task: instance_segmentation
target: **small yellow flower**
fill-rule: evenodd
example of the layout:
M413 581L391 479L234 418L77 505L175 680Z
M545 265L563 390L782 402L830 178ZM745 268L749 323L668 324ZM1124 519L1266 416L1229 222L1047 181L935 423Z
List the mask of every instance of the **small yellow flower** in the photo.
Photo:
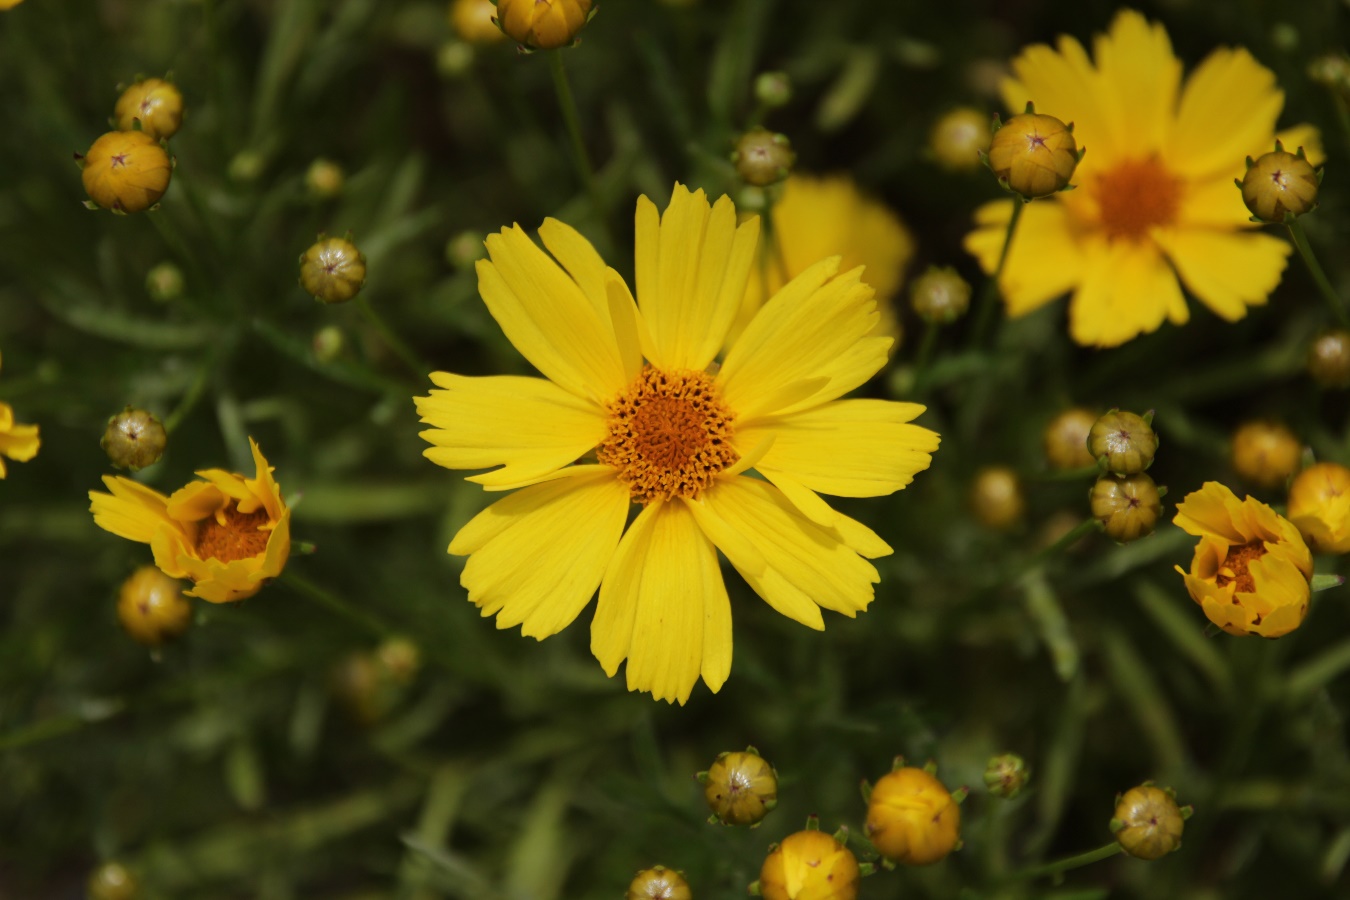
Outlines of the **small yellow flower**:
M1070 126L1054 116L1030 113L1024 113L1008 119L994 134L988 149L988 163L996 176L1007 188L1028 199L1048 196L1066 188L1078 162L1078 149Z
M1189 494L1177 508L1174 523L1190 534L1199 538L1189 573L1175 567L1184 578L1189 593L1213 623L1230 634L1279 637L1299 627L1307 613L1313 568L1311 554L1293 523L1275 513L1270 507L1248 496L1240 502L1227 486L1209 481L1200 490Z
M1334 463L1324 462L1315 464L1305 469L1294 478L1289 490L1287 514L1289 519L1297 528L1308 545L1319 552L1338 554L1350 552L1350 468Z
M1090 494L1091 514L1102 523L1105 533L1118 543L1128 543L1153 533L1162 509L1160 491L1147 473L1137 472L1129 475L1104 474L1095 482Z
M532 49L555 49L572 43L589 20L593 4L591 0L497 0L497 18L503 31L522 45Z
M182 594L182 585L153 566L143 566L126 579L119 592L117 607L118 619L124 630L137 642L153 648L181 634L191 625L192 607Z
M183 99L181 93L173 83L157 78L149 78L132 85L122 92L116 104L114 112L116 127L121 131L133 131L135 121L139 120L142 131L156 141L174 136L181 126L183 115Z
M771 851L762 866L759 884L764 900L855 900L861 873L855 855L834 836L815 830L807 829L790 835Z
M136 213L153 207L167 191L172 171L172 163L166 151L146 132L116 131L105 134L96 140L84 157L82 179L85 190L95 205L119 213Z
M452 0L449 12L451 26L460 39L469 44L481 45L485 46L501 42L506 36L494 21L498 9L492 0Z
M346 302L356 296L363 287L366 276L366 259L352 242L343 238L321 237L317 242L310 246L300 259L300 283L307 292L323 303L330 304Z
M777 805L777 775L772 766L752 749L745 751L721 753L707 772L699 776L704 785L705 800L717 821L730 825L756 825Z
M1277 422L1260 420L1244 423L1233 434L1231 451L1233 468L1242 478L1261 487L1272 488L1280 486L1298 470L1302 455L1302 447L1296 436L1285 426Z
M881 854L887 858L908 865L929 865L941 860L960 845L960 808L954 797L934 775L920 768L901 767L883 776L873 788L870 796L865 829L868 836Z
M971 171L980 165L980 152L989 150L991 138L991 115L969 107L957 107L944 114L934 125L929 138L929 148L934 158L941 167L950 171Z
M1246 173L1239 183L1244 203L1256 218L1269 223L1283 223L1287 216L1298 216L1310 211L1316 206L1320 179L1317 170L1305 159L1301 147L1298 154L1288 153L1277 140L1275 150L1264 154L1249 164Z
M658 865L652 868L641 871L635 876L628 889L625 900L692 900L692 893L686 880L681 873Z
M1083 468L1093 465L1094 458L1088 447L1088 436L1099 417L1088 409L1074 407L1062 411L1047 424L1042 436L1043 447L1047 461L1053 469L1068 470Z
M9 404L0 401L0 480L6 477L5 457L15 461L24 462L32 459L37 453L40 447L39 430L38 425L19 424L15 422L13 410Z
M1118 797L1110 828L1122 848L1130 855L1143 860L1155 860L1179 849L1185 820L1190 815L1191 807L1180 808L1171 790L1159 788L1147 783L1131 789Z
M255 442L249 439L257 474L252 478L213 468L196 473L206 481L195 481L167 496L125 477L104 476L103 482L112 493L90 492L91 508L97 526L126 539L151 544L155 565L169 577L193 580L194 589L185 593L216 603L247 599L282 571L290 552L289 515L269 466Z
M1333 329L1316 337L1309 346L1307 365L1310 376L1320 385L1327 388L1342 389L1350 387L1350 332L1343 329Z
M1005 466L989 466L978 470L972 480L968 495L969 505L976 519L985 527L995 530L1008 530L1019 524L1025 511L1026 504L1020 480L1013 470Z

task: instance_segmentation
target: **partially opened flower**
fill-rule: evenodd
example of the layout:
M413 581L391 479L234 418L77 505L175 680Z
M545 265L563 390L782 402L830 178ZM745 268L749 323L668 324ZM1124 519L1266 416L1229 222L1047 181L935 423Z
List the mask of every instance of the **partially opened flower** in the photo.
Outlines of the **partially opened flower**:
M1249 306L1263 304L1280 280L1290 248L1276 237L1254 231L1234 180L1245 173L1245 158L1271 150L1284 98L1271 73L1242 48L1213 51L1185 81L1164 28L1127 9L1116 16L1108 33L1095 39L1093 60L1077 40L1063 35L1056 49L1043 45L1028 46L1012 65L1015 77L1003 83L1004 101L1017 113L1031 100L1038 110L1075 124L1074 135L1087 152L1073 176L1078 188L1026 206L1000 284L1009 316L1024 315L1069 292L1070 335L1080 344L1112 347L1159 328L1165 320L1184 324L1190 314L1182 287L1226 321L1241 319ZM1011 209L1004 200L980 208L966 246L988 273L996 269ZM1315 129L1305 125L1282 135L1286 147L1304 147L1311 158L1320 158Z
M1188 591L1212 622L1230 634L1279 637L1299 627L1307 613L1313 569L1312 557L1297 528L1266 505L1250 497L1239 501L1229 488L1217 482L1206 482L1201 489L1188 495L1178 507L1174 522L1186 532L1199 538L1189 573L1175 567L1184 577Z
M111 493L89 492L95 524L125 539L151 544L155 565L169 577L192 580L194 588L184 593L216 603L240 600L253 596L270 579L281 573L290 552L289 513L267 463L256 443L249 439L256 470L253 479L214 468L196 473L205 481L195 481L168 496L125 477L104 476L103 481Z
M547 379L513 376L474 378L439 372L430 377L440 389L416 399L431 460L449 468L496 469L469 477L490 490L515 490L470 521L452 540L450 553L469 556L460 581L484 614L539 640L566 628L599 589L590 647L610 676L626 658L628 687L683 704L700 677L716 692L729 674L732 657L731 615L717 549L773 608L813 629L824 629L821 607L852 617L869 605L879 573L867 560L892 551L872 530L832 509L819 495L881 496L902 488L929 463L939 436L910 423L924 407L881 400L839 400L884 365L891 339L872 335L879 313L858 269L839 275L837 257L810 266L768 301L714 368L755 260L758 219L739 225L729 198L711 207L704 195L677 185L664 215L644 196L636 215L636 305L626 285L576 230L550 219L539 230L552 259L516 225L486 239L491 259L477 262L480 293L508 338Z
M37 425L23 424L15 422L12 406L0 401L0 480L6 476L6 468L4 458L22 462L30 460L37 454L40 446L39 429Z

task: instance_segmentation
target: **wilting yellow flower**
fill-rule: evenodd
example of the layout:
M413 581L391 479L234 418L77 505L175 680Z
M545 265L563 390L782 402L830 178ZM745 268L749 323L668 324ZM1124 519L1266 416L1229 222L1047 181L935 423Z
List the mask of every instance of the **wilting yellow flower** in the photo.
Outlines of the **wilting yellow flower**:
M784 182L782 195L771 211L773 240L764 242L758 262L752 269L742 305L727 338L734 342L765 302L787 283L823 258L839 255L841 272L864 265L863 281L875 289L880 317L874 333L900 340L899 320L891 302L903 283L904 271L915 251L913 238L898 216L881 202L863 193L850 178L841 175L821 177L794 174Z
M151 544L155 565L169 577L191 579L195 587L185 594L216 603L247 599L282 571L290 552L289 513L267 463L255 442L249 439L257 474L252 478L213 468L196 473L206 481L195 481L167 496L127 478L106 476L102 479L111 493L89 492L95 524L125 539Z
M928 865L941 861L960 844L960 807L946 787L930 772L914 767L901 767L883 776L873 788L869 801L865 830L869 838L884 857L908 865Z
M1189 574L1178 567L1190 594L1212 622L1230 634L1279 637L1299 627L1307 613L1313 569L1311 554L1295 526L1266 505L1248 496L1240 502L1225 485L1207 481L1200 490L1190 494L1178 505L1174 523L1190 534L1199 538Z
M0 401L0 480L6 476L5 457L20 462L31 460L37 453L40 447L39 430L37 425L15 423L13 409L9 404Z
M490 259L477 262L480 293L508 339L547 379L511 376L473 378L440 372L430 376L439 389L416 399L432 461L449 468L498 468L468 478L492 490L516 490L471 520L454 538L448 551L469 557L460 580L484 614L539 640L562 630L599 590L590 648L611 676L626 658L628 687L683 704L700 676L716 692L729 674L732 657L731 613L716 553L718 549L773 608L811 628L824 629L821 607L852 617L871 602L878 572L867 560L892 551L873 531L834 510L817 495L880 496L900 489L929 464L939 436L909 422L925 409L920 405L868 399L838 400L883 367L891 339L872 335L879 313L859 269L840 274L837 257L812 265L770 299L714 368L755 260L758 218L739 225L728 197L711 206L703 194L677 184L664 216L643 196L636 214L636 299L578 231L548 219L539 232L555 263L516 225L486 239ZM624 530L633 503L642 509Z
M1282 239L1254 231L1233 179L1243 177L1245 158L1271 149L1284 97L1271 73L1243 49L1222 48L1211 53L1182 86L1181 68L1163 28L1126 9L1094 44L1095 63L1076 39L1061 36L1057 50L1045 45L1030 46L1013 63L1015 78L1004 81L1003 96L1010 109L1020 112L1029 99L1041 111L1075 123L1075 137L1088 151L1073 176L1078 188L1026 207L1000 283L1009 316L1024 315L1069 292L1070 334L1080 345L1115 346L1160 327L1165 318L1179 325L1190 318L1181 285L1217 314L1230 322L1244 317L1248 306L1263 304L1280 280L1290 248ZM981 207L966 246L988 273L995 270L1012 208L1005 200ZM1283 135L1285 146L1304 146L1310 157L1319 158L1315 129L1305 126Z
M503 31L524 46L535 49L555 49L572 43L589 20L593 3L589 0L497 0L497 16Z
M1334 463L1322 462L1306 468L1295 477L1289 489L1287 516L1311 547L1321 552L1338 554L1350 552L1350 468Z
M855 900L861 873L855 855L834 836L816 830L808 829L788 835L767 857L761 868L760 889L765 900Z
M488 45L504 41L506 36L494 21L497 13L496 5L490 0L452 0L449 12L450 22L458 37L469 44Z

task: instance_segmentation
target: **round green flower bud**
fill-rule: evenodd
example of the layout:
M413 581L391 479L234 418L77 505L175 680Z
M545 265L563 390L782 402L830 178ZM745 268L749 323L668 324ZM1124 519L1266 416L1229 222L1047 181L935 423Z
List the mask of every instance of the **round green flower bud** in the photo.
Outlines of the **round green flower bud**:
M771 185L783 180L790 174L795 160L795 154L787 137L761 128L757 128L742 134L731 157L741 178L749 184L760 187Z
M1350 387L1350 332L1342 329L1334 329L1319 336L1310 344L1307 365L1309 373L1316 382L1326 388L1342 389Z
M1000 182L1010 190L1028 199L1047 196L1065 188L1068 184L1079 159L1079 153L1070 127L1054 116L1026 113L1009 118L994 132L987 155L988 164Z
M774 71L761 73L756 79L754 86L755 97L759 103L770 109L779 108L786 105L790 101L792 94L791 80L786 72Z
M976 520L986 527L995 530L1008 530L1019 524L1025 511L1025 501L1020 480L1012 469L1002 466L989 466L978 471L972 481L969 492L969 503Z
M450 238L445 247L446 260L457 270L471 270L477 260L482 259L486 255L485 250L484 235L480 232L470 231L463 231Z
M339 357L345 348L346 340L344 333L340 328L334 325L328 325L318 330L313 336L311 346L315 359L322 363L330 363Z
M317 299L328 304L345 302L356 296L364 284L366 276L366 263L364 257L352 242L345 238L322 237L300 257L300 283L305 290Z
M154 567L145 565L128 577L119 590L117 609L119 622L130 637L145 646L156 647L182 634L191 625L193 607L183 594L184 585Z
M139 886L137 880L125 866L118 862L110 861L98 867L91 873L87 886L89 900L135 900L139 895Z
M167 444L167 433L161 422L149 412L128 406L124 410L109 419L100 444L113 466L133 472L151 465L159 460Z
M627 900L692 900L692 892L682 873L658 865L639 872L630 884L625 896Z
M1192 813L1191 807L1180 808L1171 789L1160 789L1149 783L1128 790L1118 797L1110 829L1125 852L1134 857L1145 860L1155 860L1179 849L1185 821Z
M1090 493L1090 507L1093 517L1103 524L1104 533L1119 543L1128 543L1153 533L1162 509L1161 495L1153 480L1142 471L1129 475L1102 474L1095 483Z
M1319 172L1304 158L1301 147L1297 155L1289 153L1277 142L1275 150L1265 154L1253 161L1249 159L1246 173L1239 183L1244 202L1255 218L1268 223L1282 223L1289 217L1297 217L1315 208L1320 180Z
M306 173L305 180L306 187L311 196L320 199L328 199L338 196L342 191L345 181L345 174L343 168L333 161L323 158L318 158L313 161Z
M707 772L699 774L699 779L704 785L704 797L715 819L727 825L757 825L777 804L777 773L752 747L742 752L722 752Z
M972 287L952 268L932 266L913 282L910 291L913 309L922 319L931 324L949 324L961 318L969 308Z
M988 763L983 778L989 792L995 796L1005 799L1011 799L1018 795L1025 785L1029 777L1029 772L1023 759L1015 754L1007 753L991 758Z
M182 272L173 262L165 261L156 265L146 274L146 291L152 299L160 303L170 302L181 297L185 286L185 280Z
M1151 465L1159 445L1158 437L1151 427L1151 412L1146 418L1133 413L1113 410L1098 419L1091 427L1088 438L1088 448L1091 455L1104 470L1121 475L1128 475L1143 471Z

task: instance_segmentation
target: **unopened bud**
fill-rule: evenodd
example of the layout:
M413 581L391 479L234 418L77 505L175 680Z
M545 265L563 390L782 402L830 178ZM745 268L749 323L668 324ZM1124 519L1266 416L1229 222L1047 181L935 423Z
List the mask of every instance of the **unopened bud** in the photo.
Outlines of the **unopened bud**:
M779 71L763 72L756 78L754 86L755 96L758 102L771 109L779 108L786 105L790 101L792 94L791 80L787 73Z
M681 873L659 865L652 868L640 871L629 885L625 900L692 900L692 894L688 883Z
M911 284L911 301L914 311L929 324L949 324L961 318L969 308L972 287L952 268L931 266Z
M1118 796L1113 818L1110 822L1110 829L1125 852L1134 857L1145 860L1155 860L1179 849L1185 821L1192 813L1192 807L1179 808L1172 789L1161 789L1147 782Z
M300 283L305 290L320 301L329 304L345 302L356 296L364 285L366 274L365 258L350 240L321 236L300 258Z
M731 158L741 178L749 184L762 187L777 183L789 175L795 160L795 154L787 137L761 128L757 128L743 134L739 139Z
M120 588L117 605L117 613L120 624L130 637L145 646L156 647L182 634L191 624L192 606L183 594L184 585L152 566L144 566L129 576Z
M1327 388L1342 389L1350 387L1350 332L1343 329L1335 329L1324 333L1314 339L1309 348L1307 367L1310 375L1317 383Z
M1023 759L1015 754L1007 753L991 758L988 763L983 778L989 792L995 796L1005 799L1011 799L1019 794L1029 778L1029 772Z
M136 900L140 895L138 881L122 863L111 861L101 865L91 873L87 885L89 900Z
M1161 493L1147 473L1138 472L1130 475L1102 474L1095 483L1090 493L1090 507L1092 516L1102 523L1104 533L1119 543L1128 543L1153 533L1162 510Z
M935 124L929 136L929 149L935 161L944 169L955 172L972 170L980 165L980 153L989 149L991 141L991 118L988 114L969 107L957 107L944 114Z
M996 530L1009 530L1020 522L1025 511L1025 501L1019 478L1012 469L1002 466L989 466L978 471L972 481L969 493L969 502L976 519L985 527Z
M122 131L134 131L139 123L140 130L156 141L172 137L181 127L183 115L183 99L181 93L173 83L159 78L148 78L126 87L115 105L114 116L117 128Z
M1081 156L1072 133L1072 127L1055 117L1028 112L1008 119L994 132L986 158L989 167L1005 187L1027 199L1044 197L1066 188Z
M1159 443L1157 435L1151 426L1152 413L1141 416L1131 412L1112 410L1096 420L1089 431L1088 448L1091 455L1104 470L1120 475L1132 474L1146 470L1153 462Z
M1088 439L1092 428L1098 419L1097 415L1084 408L1076 407L1062 411L1048 423L1042 435L1042 441L1046 459L1052 469L1069 470L1083 468L1093 465L1095 459L1088 448Z
M1302 447L1298 439L1289 428L1278 422L1261 420L1244 423L1236 430L1232 439L1232 462L1234 469L1241 477L1261 487L1272 488L1280 486L1299 469L1302 456Z
M345 175L341 166L330 160L323 158L318 158L313 161L306 173L305 180L306 188L313 197L320 199L328 199L338 196L344 187Z
M185 281L182 271L173 262L165 261L156 265L146 274L146 291L152 299L160 303L170 302L181 297L185 286Z
M167 433L161 422L148 411L127 406L124 410L109 419L100 445L114 467L136 471L158 462L167 444Z
M1296 155L1285 151L1280 142L1276 141L1275 150L1261 156L1254 161L1249 156L1245 175L1237 184L1241 190L1244 202L1255 220L1271 223L1280 223L1308 212L1316 207L1321 175L1306 159L1300 146Z
M772 766L751 747L745 751L721 753L707 772L699 773L698 778L703 783L705 800L716 820L728 825L757 825L777 804L777 775Z

